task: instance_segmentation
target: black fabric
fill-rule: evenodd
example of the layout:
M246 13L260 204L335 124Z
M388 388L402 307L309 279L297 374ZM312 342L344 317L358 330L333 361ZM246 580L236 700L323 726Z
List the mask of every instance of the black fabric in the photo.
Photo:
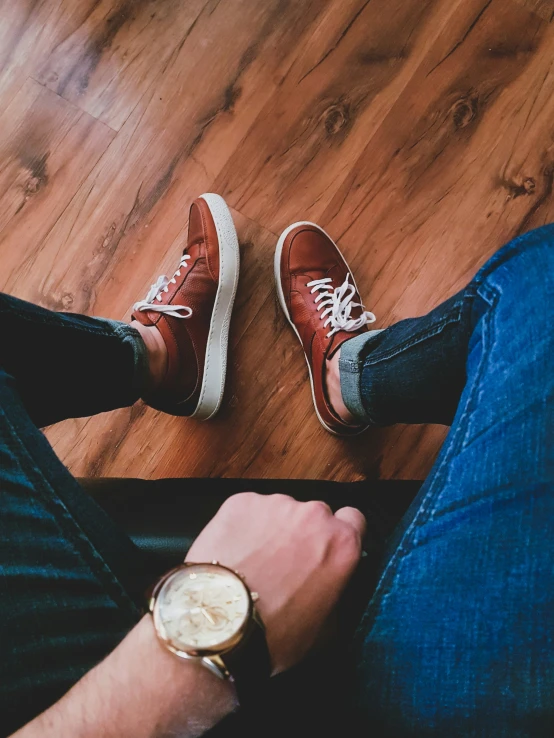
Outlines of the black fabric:
M229 496L244 491L255 491L261 494L283 493L300 500L320 499L328 503L333 510L348 505L360 508L366 516L368 525L365 547L369 555L380 551L416 495L422 483L418 481L388 480L373 480L351 483L309 480L237 479L172 479L154 480L105 478L101 479L79 479L80 483L96 500L116 523L125 530L138 547L152 554L158 565L160 573L181 563L195 538Z

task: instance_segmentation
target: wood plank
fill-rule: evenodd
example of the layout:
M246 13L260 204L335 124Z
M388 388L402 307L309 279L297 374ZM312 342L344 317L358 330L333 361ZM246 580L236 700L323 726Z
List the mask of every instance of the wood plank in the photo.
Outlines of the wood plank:
M457 3L428 0L352 0L344 3L333 3L274 96L270 100L216 182L216 188L241 212L263 224L268 229L279 232L291 222L300 219L318 220L361 151L373 134L439 35Z
M186 3L151 0L103 0L92 5L90 11L37 67L36 79L57 93L116 130L120 129L124 122L137 105L146 103L144 96L152 83L183 45L207 0L190 0Z
M1 288L7 290L20 276L27 281L29 277L29 270L39 253L41 245L72 198L74 191L83 181L107 148L114 135L113 131L29 78L0 116L0 254L2 262Z
M59 2L36 2L36 0L0 0L0 99L4 108L27 79L35 71L37 64L41 63L63 39L81 25L92 10L98 0L81 0L74 2L63 0Z
M554 19L554 0L516 0L519 2L527 9L535 13L548 22L552 22Z

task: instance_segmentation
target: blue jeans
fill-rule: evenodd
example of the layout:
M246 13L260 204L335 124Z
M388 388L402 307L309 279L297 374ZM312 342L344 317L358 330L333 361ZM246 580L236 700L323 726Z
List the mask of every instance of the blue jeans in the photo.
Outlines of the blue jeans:
M424 317L401 322L381 332L345 343L341 355L341 379L345 403L360 418L374 424L433 422L453 424L441 454L414 504L398 528L381 563L381 575L354 638L356 719L365 736L551 736L554 719L554 574L552 552L554 509L553 397L554 393L554 227L549 226L516 239L490 260L466 289ZM144 378L144 348L137 333L121 324L78 316L54 314L10 297L0 296L0 557L0 735L7 735L54 702L122 639L139 618L142 594L150 580L149 563L85 494L54 454L37 425L130 404L138 398Z
M354 645L357 656L356 700L375 736L471 736L494 737L552 736L554 726L554 226L547 226L517 239L498 252L465 289L425 317L403 321L372 337L347 342L341 354L345 403L359 418L373 424L433 422L453 424L431 473L391 541L378 584L359 627Z

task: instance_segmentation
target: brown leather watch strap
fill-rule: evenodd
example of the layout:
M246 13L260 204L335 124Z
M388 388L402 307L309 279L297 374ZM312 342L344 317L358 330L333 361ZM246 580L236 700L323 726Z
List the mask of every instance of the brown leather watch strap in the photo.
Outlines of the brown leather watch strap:
M258 616L253 616L249 629L240 644L234 649L221 657L234 682L240 706L245 707L256 702L267 687L272 670L271 661L264 628Z

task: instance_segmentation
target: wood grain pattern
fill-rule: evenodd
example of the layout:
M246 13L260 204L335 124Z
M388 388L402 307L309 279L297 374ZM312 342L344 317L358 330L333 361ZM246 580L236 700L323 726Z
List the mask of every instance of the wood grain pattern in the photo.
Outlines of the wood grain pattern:
M105 0L94 4L81 23L56 46L43 64L37 66L36 79L66 99L118 130L133 110L144 98L151 84L167 67L173 56L180 51L207 0L194 0L183 3L178 0L161 3L157 0Z
M1 139L0 144L0 257L3 268L0 283L3 290L11 292L19 280L28 281L29 269L35 264L41 243L48 235L74 195L74 188L79 186L107 148L114 135L113 131L100 122L84 113L29 78L0 116ZM40 278L38 271L34 280L29 280L32 285ZM71 306L60 304L59 308Z
M39 64L44 62L58 45L78 28L90 14L98 0L80 0L76 3L69 0L59 0L55 2L49 2L33 0L0 0L0 93L4 108L13 93L18 90L29 76L34 77Z
M338 179L343 179L350 172L351 166L412 75L433 36L440 32L441 24L433 23L433 11L440 4L431 0L418 3L407 3L402 0L358 0L354 2L333 4L316 31L310 44L304 48L283 83L258 117L248 136L237 149L216 182L216 187L237 209L276 232L283 230L289 223L304 217L317 221L334 195Z
M228 387L220 416L206 424L164 416L141 404L93 418L66 421L47 430L62 460L78 475L298 477L348 480L377 477L420 478L426 474L446 433L445 428L418 426L374 430L354 440L339 440L323 431L314 415L303 357L273 295L272 256L279 231L295 219L317 220L336 237L354 269L368 307L376 312L381 325L428 310L461 287L490 254L513 236L553 219L554 143L553 0L244 0L140 1L116 0L0 0L0 230L1 288L49 307L124 318L159 273L172 271L186 237L188 205L201 191L220 191L232 205L241 243L243 266L232 330Z
M524 6L544 19L550 22L554 19L554 0L517 0Z

